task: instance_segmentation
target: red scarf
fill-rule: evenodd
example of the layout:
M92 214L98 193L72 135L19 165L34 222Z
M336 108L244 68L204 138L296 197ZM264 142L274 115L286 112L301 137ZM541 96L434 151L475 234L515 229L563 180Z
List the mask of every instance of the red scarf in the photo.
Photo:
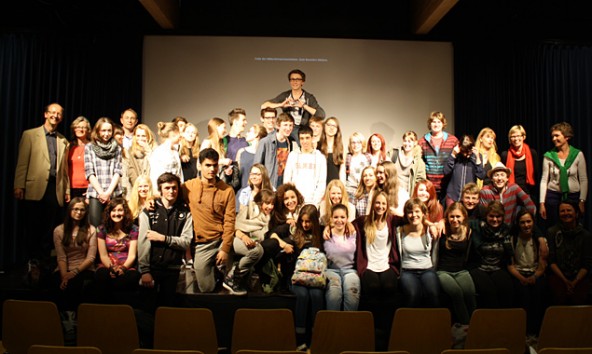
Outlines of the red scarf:
M513 145L510 146L507 157L506 165L512 172L509 177L509 183L515 183L514 171L515 161L516 160L524 156L525 156L526 168L526 181L527 185L531 186L535 185L534 173L534 169L532 157L531 152L529 146L525 143L523 143L521 153L519 153Z

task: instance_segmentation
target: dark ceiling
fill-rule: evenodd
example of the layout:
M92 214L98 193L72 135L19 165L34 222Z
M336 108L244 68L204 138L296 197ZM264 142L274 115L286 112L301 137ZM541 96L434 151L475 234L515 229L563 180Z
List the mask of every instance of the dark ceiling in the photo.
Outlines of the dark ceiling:
M302 0L294 2L288 1L213 1L179 0L180 18L178 30L162 30L138 0L13 0L3 1L0 6L2 17L0 29L4 33L27 31L67 31L72 32L199 35L353 38L387 39L441 40L452 41L476 37L480 39L525 39L582 41L589 42L592 38L592 0L460 0L427 35L415 35L411 29L411 6L417 0L367 1L348 3L341 1L320 1Z

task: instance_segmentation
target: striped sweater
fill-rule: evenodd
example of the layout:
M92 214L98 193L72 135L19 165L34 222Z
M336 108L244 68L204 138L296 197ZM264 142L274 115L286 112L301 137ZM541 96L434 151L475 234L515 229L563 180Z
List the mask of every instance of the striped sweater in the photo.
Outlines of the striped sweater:
M498 200L504 205L504 222L507 224L511 224L515 216L519 210L518 205L526 208L534 215L536 215L536 206L528 194L523 191L520 186L514 183L508 183L505 189L501 194L498 191L493 185L484 186L480 193L480 204L487 206L491 201Z
M442 186L444 177L444 166L447 160L454 148L458 143L458 139L454 136L443 131L442 143L439 149L437 149L431 144L432 137L431 133L425 134L419 141L419 145L422 150L422 157L426 166L426 178L431 181L436 189L437 192L440 192L444 186Z

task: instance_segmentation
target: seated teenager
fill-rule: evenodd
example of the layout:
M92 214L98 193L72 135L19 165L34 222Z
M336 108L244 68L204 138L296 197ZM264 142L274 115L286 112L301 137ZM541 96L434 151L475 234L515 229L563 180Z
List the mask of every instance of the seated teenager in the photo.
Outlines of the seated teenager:
M87 212L88 208L83 197L74 197L69 204L64 223L55 228L53 237L58 266L54 273L55 282L57 290L57 304L61 311L76 311L79 304L84 300L86 286L94 277L95 267L94 263L97 251L96 228L89 223Z
M240 210L236 218L235 229L235 236L233 242L234 254L240 257L238 262L227 275L223 285L228 290L235 295L242 295L246 294L246 278L263 255L264 251L261 242L264 241L269 225L270 216L273 211L275 199L275 195L273 191L269 189L261 189L255 196L253 201L249 202L248 205Z
M97 240L100 262L95 274L98 294L101 302L113 302L120 301L112 296L114 291L121 291L128 292L137 289L140 277L140 273L136 269L137 243L139 229L133 222L133 217L127 203L123 197L116 197L107 204L103 217L103 223L98 227Z
M355 232L351 232L347 226L349 208L339 203L332 206L331 210L330 225L330 239L324 241L324 248L328 261L328 268L326 272L327 279L326 300L327 309L332 310L357 311L360 297L360 279L356 270L355 265L356 240L357 236Z
M414 198L407 201L404 207L404 211L407 224L397 227L397 242L399 250L401 262L401 268L399 282L405 298L405 307L439 307L439 291L440 285L432 261L432 254L434 250L432 236L429 231L427 217L427 207L419 198Z

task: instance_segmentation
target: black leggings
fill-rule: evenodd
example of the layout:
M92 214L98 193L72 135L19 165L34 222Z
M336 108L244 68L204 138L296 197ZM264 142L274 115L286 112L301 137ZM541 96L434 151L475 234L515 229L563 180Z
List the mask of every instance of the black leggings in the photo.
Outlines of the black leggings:
M475 285L477 296L477 308L509 308L514 306L514 290L511 276L508 271L502 269L489 272L481 270L477 268L469 271Z

